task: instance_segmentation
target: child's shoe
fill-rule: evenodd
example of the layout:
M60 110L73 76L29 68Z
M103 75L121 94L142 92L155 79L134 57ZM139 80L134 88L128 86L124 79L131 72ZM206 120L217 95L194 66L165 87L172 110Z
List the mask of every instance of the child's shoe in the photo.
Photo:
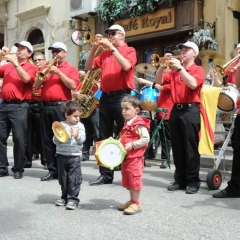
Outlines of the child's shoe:
M117 206L117 208L119 211L123 211L131 205L133 203L130 201L126 202L125 204L121 204Z
M63 199L59 199L61 200L58 200L54 203L58 206L65 206L66 205L66 201Z
M78 207L77 206L74 202L68 202L66 206L66 209L69 210L74 210Z
M128 215L132 215L138 213L140 213L142 210L141 205L137 205L133 203L131 203L128 208L127 207L124 211L124 214Z

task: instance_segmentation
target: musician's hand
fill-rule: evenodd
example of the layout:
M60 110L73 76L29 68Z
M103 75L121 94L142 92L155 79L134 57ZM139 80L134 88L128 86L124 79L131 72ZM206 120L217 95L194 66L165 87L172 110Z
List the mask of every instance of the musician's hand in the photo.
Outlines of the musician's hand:
M61 72L58 67L57 67L53 65L50 67L50 72L53 73L57 74L58 76Z
M81 70L79 72L79 76L80 78L84 78L86 76L86 72Z
M9 52L10 51L8 47L4 46L2 48L2 52Z
M177 70L182 67L181 63L178 59L174 58L173 58L170 60L169 61L171 69L176 70Z
M133 150L133 143L131 142L127 143L126 143L124 147L126 151L130 151Z
M71 128L70 131L71 136L75 137L74 138L78 136L79 131L78 128Z
M217 77L217 73L215 69L212 69L210 73L210 78L216 78Z
M136 78L139 84L145 84L144 81L145 83L145 79L141 78Z

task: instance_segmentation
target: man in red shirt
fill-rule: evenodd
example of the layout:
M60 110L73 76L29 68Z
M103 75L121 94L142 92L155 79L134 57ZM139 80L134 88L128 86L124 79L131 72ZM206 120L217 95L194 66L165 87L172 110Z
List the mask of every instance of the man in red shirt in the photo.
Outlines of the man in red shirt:
M69 64L66 59L67 53L67 48L65 44L61 42L56 42L52 45L48 49L52 51L53 63L45 67L49 69L47 75L43 80L37 78L35 84L34 82L34 87L39 88L42 86L41 98L43 102L44 108L41 115L41 119L43 135L44 148L44 152L46 156L47 165L49 172L47 175L41 178L41 181L45 181L57 178L58 176L57 164L55 156L56 152L56 146L53 142L53 138L52 123L55 121L64 121L65 119L62 113L61 109L61 105L63 101L70 100L72 99L71 90L75 89L79 81L79 74L77 68ZM54 64L54 62L58 62Z
M174 163L176 168L175 173L175 181L172 185L168 186L168 191L173 191L181 189L186 189L186 193L191 194L197 193L200 186L199 172L200 168L200 155L198 151L200 124L200 94L202 86L204 82L205 74L203 68L195 64L194 61L199 52L198 46L192 42L185 42L187 43L177 45L181 51L182 63L177 59L173 57L166 58L166 61L170 66L174 70L163 76L164 67L160 66L156 73L155 82L160 84L164 81L171 84L171 94L173 102L174 103L170 117L169 124L172 148Z
M101 85L102 95L99 104L99 141L103 140L113 136L113 130L114 122L115 120L119 133L124 125L124 120L121 107L121 101L123 97L131 93L131 90L135 88L134 83L134 69L137 61L136 52L134 48L128 46L125 42L125 31L123 27L119 25L112 25L111 27L105 30L109 38L102 38L98 43L105 45L106 50L104 51L98 56L94 58L98 46L94 44L86 61L85 70L91 70L100 67L101 69ZM100 165L100 175L96 181L90 183L90 185L96 185L112 183L114 175L113 171Z
M0 177L9 176L8 169L9 164L7 158L7 139L11 130L12 130L12 136L14 144L14 166L11 168L14 173L14 178L18 179L22 178L22 174L24 171L24 157L26 145L28 120L28 112L29 104L26 97L31 93L31 89L29 86L33 84L37 68L28 61L31 56L33 51L32 45L28 41L23 41L14 45L18 47L17 54L17 60L13 55L7 54L2 58L10 63L0 67L0 78L3 77L2 96L3 101L0 110Z

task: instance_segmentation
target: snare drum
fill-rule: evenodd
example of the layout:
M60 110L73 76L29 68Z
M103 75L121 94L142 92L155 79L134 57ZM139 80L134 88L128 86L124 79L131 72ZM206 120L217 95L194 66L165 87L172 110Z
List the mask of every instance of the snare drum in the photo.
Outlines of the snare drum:
M239 96L239 92L236 86L233 84L228 83L226 87L223 88L219 96L218 101L218 106L217 104L218 109L219 109L226 112L230 112L235 110L237 106L236 105L237 100Z
M110 138L97 142L96 143L96 148L95 155L97 162L98 165L103 166L112 170L123 162L124 158L127 153L120 141L116 140L111 137Z
M148 111L152 111L156 109L157 107L158 100L159 92L155 87L145 86L142 90L141 89L142 93L140 100L141 100L141 108L144 110Z

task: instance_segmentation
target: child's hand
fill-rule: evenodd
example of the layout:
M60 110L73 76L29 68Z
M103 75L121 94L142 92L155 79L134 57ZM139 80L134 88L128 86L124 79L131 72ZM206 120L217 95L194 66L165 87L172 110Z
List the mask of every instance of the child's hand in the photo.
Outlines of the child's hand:
M133 150L133 143L131 142L127 143L126 143L124 147L126 151L130 151Z
M78 136L79 130L76 128L71 128L70 131L71 136L75 137L74 138Z

